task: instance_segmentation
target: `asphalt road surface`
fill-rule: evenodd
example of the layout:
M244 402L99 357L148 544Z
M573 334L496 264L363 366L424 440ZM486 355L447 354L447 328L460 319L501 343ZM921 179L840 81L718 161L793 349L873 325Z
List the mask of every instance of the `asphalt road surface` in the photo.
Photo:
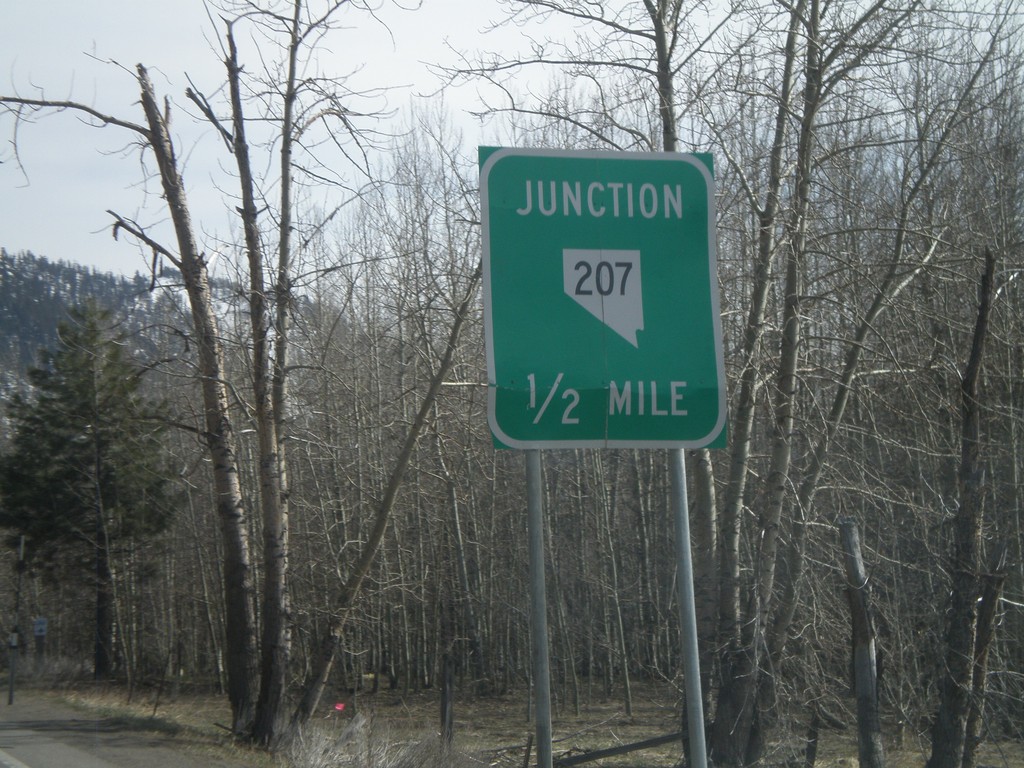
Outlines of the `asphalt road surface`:
M244 768L244 763L227 761L170 737L125 728L114 719L95 716L58 703L42 694L18 691L13 705L6 704L6 695L0 703L0 768Z

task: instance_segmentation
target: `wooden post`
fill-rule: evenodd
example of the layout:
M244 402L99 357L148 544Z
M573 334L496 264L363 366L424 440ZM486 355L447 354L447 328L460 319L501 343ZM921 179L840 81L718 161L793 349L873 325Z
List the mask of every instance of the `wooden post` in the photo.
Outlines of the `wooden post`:
M441 705L441 731L442 745L446 750L451 748L454 735L454 663L449 653L443 655L441 679L442 684Z
M805 768L814 768L818 749L819 736L821 716L818 706L814 705L812 709L812 713L807 735L805 754Z
M855 520L845 519L839 522L840 533L842 542L853 633L853 647L854 677L857 709L859 762L862 768L884 768L884 759L878 701L875 639L869 604L869 591L866 572L862 561L859 535Z

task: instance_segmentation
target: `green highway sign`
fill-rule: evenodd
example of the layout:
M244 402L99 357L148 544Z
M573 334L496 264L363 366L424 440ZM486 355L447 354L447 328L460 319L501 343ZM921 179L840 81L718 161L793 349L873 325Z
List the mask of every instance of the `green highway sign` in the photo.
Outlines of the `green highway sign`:
M480 148L480 177L483 229L483 273L490 426L497 443L510 448L653 447L693 448L720 444L725 423L725 391L715 254L715 191L711 156L685 154Z

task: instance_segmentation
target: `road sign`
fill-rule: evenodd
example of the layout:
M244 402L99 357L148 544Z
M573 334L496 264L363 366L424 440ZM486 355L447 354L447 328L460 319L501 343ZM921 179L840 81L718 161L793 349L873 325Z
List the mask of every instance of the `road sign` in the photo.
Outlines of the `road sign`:
M701 447L717 443L725 423L725 393L715 253L714 179L710 155L480 148L480 174L484 244L483 269L490 426L498 443L513 448L626 447Z
M33 622L33 634L37 637L44 637L47 635L48 621L47 617L36 617Z

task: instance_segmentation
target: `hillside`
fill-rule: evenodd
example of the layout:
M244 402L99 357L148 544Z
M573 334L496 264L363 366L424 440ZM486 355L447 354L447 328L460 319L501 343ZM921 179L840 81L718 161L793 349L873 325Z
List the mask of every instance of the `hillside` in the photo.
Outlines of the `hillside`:
M163 268L155 285L149 275L136 274L131 278L100 271L62 260L55 261L29 252L11 253L0 247L0 400L6 400L22 381L28 368L38 363L40 350L56 346L58 325L67 318L69 309L91 301L111 311L143 356L154 351L159 339L171 328L187 328L187 302L179 288L179 273L171 268ZM234 300L237 290L229 280L213 280L212 285L218 299L226 306Z
M154 302L147 278L138 274L130 279L63 261L53 261L29 252L12 254L0 248L0 381L5 391L28 367L37 361L39 349L52 347L56 343L58 323L67 318L67 309L92 299L123 317L152 312Z

